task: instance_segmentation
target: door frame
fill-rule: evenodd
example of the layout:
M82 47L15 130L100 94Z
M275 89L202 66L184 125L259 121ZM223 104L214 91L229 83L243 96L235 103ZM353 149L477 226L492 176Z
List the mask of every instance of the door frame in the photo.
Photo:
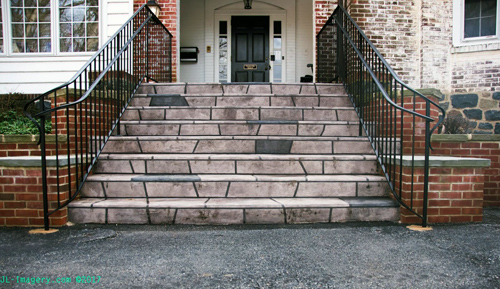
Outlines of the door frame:
M230 60L232 56L232 37L231 16L269 16L269 53L271 54L274 49L274 42L273 25L274 21L282 21L282 52L286 59L282 63L282 73L281 78L283 83L286 79L287 63L286 53L287 45L287 14L285 10L258 11L246 10L238 11L240 10L215 10L214 21L213 58L212 57L214 71L213 69L214 82L220 83L219 74L219 21L227 21L228 36L228 73L227 71L228 78L227 82L231 83L231 62ZM269 81L274 83L273 70L269 71ZM274 65L270 62L271 67Z

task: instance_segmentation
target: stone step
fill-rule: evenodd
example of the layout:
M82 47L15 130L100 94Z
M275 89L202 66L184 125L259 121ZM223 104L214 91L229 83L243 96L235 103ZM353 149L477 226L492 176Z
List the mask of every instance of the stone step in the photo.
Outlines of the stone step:
M147 120L143 121L121 121L121 135L136 136L144 135L155 136L184 136L207 135L227 136L234 135L291 136L358 136L359 132L359 123L352 121L282 121L278 120L262 121L258 120L254 121L223 121L219 120L213 121L186 121Z
M140 153L185 154L189 153L198 154L374 154L371 145L366 137L304 137L282 136L114 136L109 139L102 153Z
M149 83L140 85L137 94L208 94L231 95L255 95L260 94L292 95L330 94L345 94L345 90L341 84L316 84L312 83L282 84L278 84L264 83L260 84L252 83L232 83L222 84L218 83L214 84L200 83Z
M249 175L256 174L281 175L303 175L375 174L379 171L375 155L256 155L234 154L227 155L191 154L104 154L99 157L99 160L93 170L94 173L119 174L233 174Z
M270 95L230 95L196 94L137 94L131 101L130 106L139 106L143 107L152 106L218 106L222 107L227 106L240 106L244 107L251 106L266 106L270 107L274 106L283 107L353 107L347 95Z
M388 198L255 198L248 199L234 198L189 198L125 199L111 199L85 198L72 202L69 206L69 220L74 223L129 224L209 224L216 225L239 224L285 224L308 223L325 223L355 221L386 221L395 222L399 220L399 206L395 201Z
M128 107L121 120L280 120L285 121L289 120L302 121L357 121L359 120L355 111L350 107L286 107L269 107L251 106L245 107L231 106L225 107L205 106L191 107L185 106L181 107L177 106L155 107Z
M173 175L163 174L159 175L153 174L97 174L88 177L81 191L82 197L113 198L160 198L164 197L175 198L209 198L213 197L222 198L293 198L316 197L364 197L387 196L389 192L387 183L384 177L377 175L249 175L233 175L215 174L211 175L197 174Z

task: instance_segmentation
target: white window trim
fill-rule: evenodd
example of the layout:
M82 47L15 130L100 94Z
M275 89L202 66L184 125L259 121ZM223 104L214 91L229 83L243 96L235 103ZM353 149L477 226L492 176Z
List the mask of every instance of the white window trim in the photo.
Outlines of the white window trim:
M500 49L500 0L497 0L497 20L496 35L492 36L470 38L466 39L464 37L464 12L465 0L453 0L453 47L452 52L458 53L461 52L468 52L490 50L495 50Z
M51 29L52 51L50 52L22 53L16 53L12 52L12 37L11 33L10 0L0 0L0 3L2 7L3 34L4 48L4 52L0 54L2 56L25 57L42 57L63 55L70 56L90 56L95 54L95 51L85 52L60 52L59 31L60 31L59 24L59 9L58 0L50 0L51 16ZM102 18L103 20L104 13L103 0L99 0L99 26L99 35L98 37L99 41L98 50L102 44L102 35L104 32Z

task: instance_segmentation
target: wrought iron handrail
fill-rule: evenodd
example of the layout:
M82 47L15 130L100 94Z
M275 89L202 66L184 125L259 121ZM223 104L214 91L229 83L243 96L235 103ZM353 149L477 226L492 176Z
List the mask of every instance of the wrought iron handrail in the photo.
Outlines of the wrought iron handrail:
M24 109L27 116L37 125L40 135L39 142L41 149L41 162L45 229L49 230L49 216L62 209L77 197L110 136L115 133L120 135L120 119L141 83L145 81L172 82L172 35L168 30L146 5L142 5L68 82L48 91L27 103ZM50 118L52 125L52 134L66 136L64 143L58 137L53 147L48 147L45 140L45 122ZM47 156L53 156L57 167L48 171L47 163ZM33 111L33 106L37 106L41 111L33 115L28 111ZM46 109L44 103L51 100L51 108Z
M429 171L430 137L435 129L440 125L444 118L445 112L440 106L403 82L377 49L352 18L342 4L339 4L317 36L317 82L330 82L339 80L343 83L360 119L359 132L360 136L365 133L369 140L395 199L405 208L421 219L423 227L427 225L428 182ZM424 155L424 165L423 196L418 196L414 189L417 185L415 181L415 155ZM409 179L403 179L403 155L411 155L411 170ZM403 194L402 186L410 187L410 195ZM429 124L437 118L437 122L431 129Z

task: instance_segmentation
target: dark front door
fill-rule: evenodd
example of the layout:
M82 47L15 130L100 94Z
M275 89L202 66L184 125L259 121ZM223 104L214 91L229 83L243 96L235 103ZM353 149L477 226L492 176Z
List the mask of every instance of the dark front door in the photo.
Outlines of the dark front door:
M232 16L232 51L231 82L269 82L269 72L268 68L269 64L269 16Z

